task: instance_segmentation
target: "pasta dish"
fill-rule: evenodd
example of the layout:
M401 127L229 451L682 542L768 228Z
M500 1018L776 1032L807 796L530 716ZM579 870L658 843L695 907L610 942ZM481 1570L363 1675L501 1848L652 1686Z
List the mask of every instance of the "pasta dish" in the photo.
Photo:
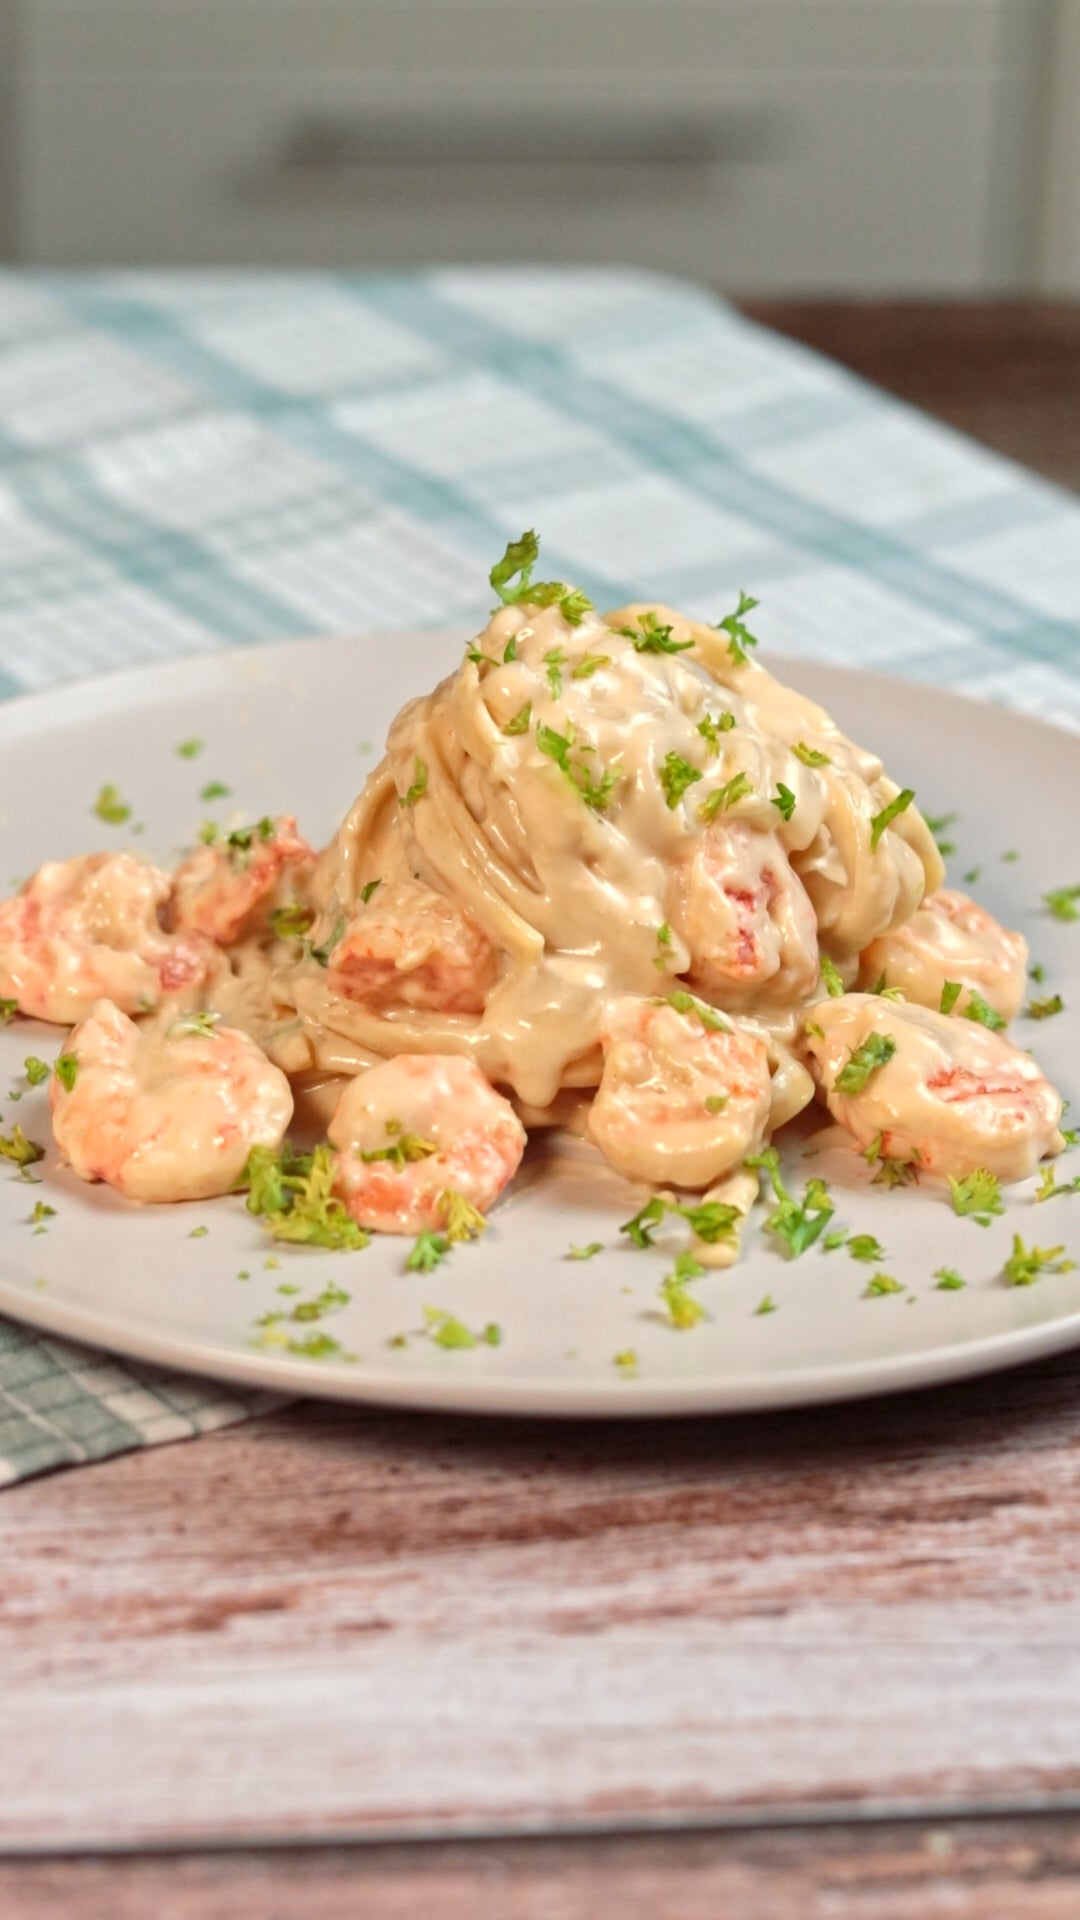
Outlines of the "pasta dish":
M282 1237L348 1246L373 1231L468 1238L514 1177L531 1129L565 1125L588 1140L617 1173L691 1220L701 1257L721 1265L734 1258L763 1173L779 1181L773 1136L817 1098L857 1151L891 1183L1017 1182L1062 1148L1062 1101L1030 1056L1003 1036L1026 992L1026 944L945 882L941 854L913 796L811 700L780 684L755 657L748 597L714 627L650 602L599 614L578 590L535 578L539 543L526 533L491 571L499 607L447 677L396 715L381 761L328 846L316 854L287 814L207 835L170 874L127 852L48 862L0 910L0 988L7 1010L72 1027L49 1079L55 1143L74 1172L143 1202L177 1201L242 1190ZM316 1142L302 1150L285 1142L296 1109Z

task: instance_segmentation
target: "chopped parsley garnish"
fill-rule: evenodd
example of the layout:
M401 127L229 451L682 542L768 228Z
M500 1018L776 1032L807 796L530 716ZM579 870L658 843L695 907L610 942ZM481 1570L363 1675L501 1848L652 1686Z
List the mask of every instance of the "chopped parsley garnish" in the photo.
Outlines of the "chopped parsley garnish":
M539 556L539 541L535 531L526 531L517 541L509 542L502 558L492 568L489 575L490 583L504 605L532 604L546 607L556 604L570 625L579 625L587 612L592 609L592 602L578 589L573 589L563 582L554 581L532 583L532 573Z
M728 636L728 654L735 664L744 664L748 657L747 650L757 646L759 640L745 627L744 616L760 605L758 600L740 590L737 608L714 625L714 631L723 632Z
M231 795L231 790L227 785L219 781L214 781L206 783L200 791L199 797L205 804Z
M875 852L883 834L895 819L909 808L916 796L913 789L903 789L891 802L871 819L871 850Z
M885 1250L873 1235L868 1234L852 1235L846 1243L848 1253L854 1260L876 1263L886 1258Z
M566 662L566 653L560 646L547 650L543 657L549 687L553 697L558 697L562 691L562 669Z
M588 1260L594 1257L603 1250L602 1243L594 1241L583 1246L571 1245L563 1258L579 1262Z
M971 1217L982 1226L989 1226L992 1217L1002 1215L1005 1210L1001 1197L998 1177L985 1169L978 1169L964 1179L948 1176L954 1212L960 1217Z
M208 1237L209 1232L208 1225L202 1224L192 1229L187 1237L196 1238Z
M827 1252L836 1251L848 1241L848 1229L837 1229L826 1234L822 1242L823 1251Z
M63 1052L54 1061L54 1071L57 1079L66 1091L70 1092L74 1087L79 1069L79 1060L77 1055Z
M796 758L809 767L819 767L832 764L830 756L819 750L812 748L804 742L798 742L793 745L791 749Z
M777 1306L771 1295L767 1292L754 1310L755 1316L763 1316L778 1311Z
M961 1017L977 1023L994 1032L1003 1030L1007 1024L1004 1018L994 1009L987 1002L973 987L969 992L968 1004L961 1009Z
M975 866L968 870L963 876L964 881L966 885L973 885L977 883L981 875L981 866Z
M636 652L677 654L690 649L695 643L691 640L678 642L672 639L672 627L659 622L654 611L649 611L642 616L636 628L614 629L621 636L630 640Z
M685 1206L655 1194L634 1217L620 1227L620 1231L626 1233L637 1248L644 1249L653 1245L653 1233L668 1213L685 1219L699 1238L709 1245L733 1237L737 1223L742 1217L738 1209L723 1202L707 1201L695 1206Z
M274 1239L335 1249L361 1249L368 1245L369 1234L350 1217L342 1202L332 1192L334 1170L330 1146L322 1143L310 1153L296 1153L286 1144L279 1152L264 1146L253 1147L238 1185L248 1187L247 1210L260 1218Z
M1038 1203L1073 1192L1080 1192L1080 1175L1060 1185L1056 1180L1054 1167L1052 1163L1043 1168L1039 1187L1034 1197Z
M745 772L739 772L721 786L712 790L697 808L698 817L706 823L712 822L718 814L731 808L739 801L753 793L752 783Z
M942 1267L934 1271L934 1277L937 1283L937 1290L954 1291L964 1289L967 1284L957 1270L947 1267Z
M270 925L276 936L282 939L298 938L306 934L314 923L315 915L313 910L297 903L273 909L270 915Z
M208 820L203 822L198 831L199 841L204 845L213 845L218 839L220 835L220 829L218 823L212 820Z
M266 843L275 837L277 823L267 814L252 826L235 829L226 836L226 843L232 864L240 869L249 864L252 847L256 840Z
M889 987L887 980L887 972L883 970L871 989L872 994L895 1002L905 1000L905 995L902 989Z
M1061 1245L1046 1250L1035 1247L1027 1248L1019 1235L1013 1235L1012 1254L1004 1263L1003 1273L1007 1283L1012 1286L1030 1286L1042 1273L1062 1273L1074 1270L1077 1263L1069 1257L1062 1258L1066 1249Z
M866 1041L853 1051L835 1081L835 1090L847 1094L857 1094L864 1090L870 1077L890 1060L896 1052L897 1043L893 1035L876 1033L869 1034Z
M179 757L190 760L198 756L203 751L204 743L202 739L195 737L186 740L178 744L175 750Z
M1064 1002L1060 992L1040 1000L1031 1000L1024 1010L1025 1017L1039 1021L1051 1017L1064 1011Z
M696 1017L706 1030L728 1033L730 1029L727 1024L712 1007L698 999L687 991L680 989L667 996L665 1003L685 1017Z
M796 804L796 797L793 791L783 783L779 781L776 795L772 797L771 803L776 807L785 822L790 821L794 812Z
M27 1079L31 1086L37 1086L47 1079L50 1071L49 1064L45 1061L35 1056L28 1056L23 1063Z
M828 955L822 954L820 958L820 967L821 977L829 997L841 997L846 991L843 980L838 968Z
M301 1336L289 1336L280 1327L272 1326L265 1330L257 1344L265 1348L278 1349L300 1358L319 1361L338 1360L349 1363L354 1362L358 1356L344 1349L339 1341L321 1329L309 1332Z
M1046 968L1040 963L1036 963L1028 969L1029 977L1038 984L1042 984L1045 980L1046 976Z
M629 1348L616 1353L613 1357L613 1364L623 1375L630 1375L636 1373L639 1365L639 1360L636 1350Z
M715 716L707 713L697 725L697 732L706 742L712 754L718 754L720 749L720 734L731 730L736 724L734 712L726 710Z
M24 1168L43 1159L45 1151L39 1144L27 1138L21 1127L16 1123L10 1136L0 1135L0 1157L12 1162L20 1168Z
M729 1096L725 1094L714 1094L706 1097L704 1103L705 1111L712 1115L716 1115L724 1111L729 1103Z
M364 905L368 904L382 883L381 878L374 878L366 883L360 890L359 898Z
M814 1244L825 1230L834 1211L825 1181L813 1177L807 1184L801 1202L797 1201L785 1186L780 1172L779 1157L776 1149L771 1147L746 1159L746 1167L763 1169L768 1175L776 1202L775 1209L765 1222L765 1227L785 1245L791 1258L799 1257Z
M307 956L321 967L325 968L329 966L330 957L344 935L346 924L346 917L343 912L338 918L325 941L316 946L305 940L304 944Z
M399 796L399 807L408 808L414 806L427 790L428 772L426 764L417 756L414 760L414 777L412 783L403 796Z
M863 1297L880 1297L897 1294L902 1294L905 1290L902 1284L893 1277L883 1272L879 1272L872 1276L863 1291Z
M501 730L504 736L509 737L521 736L527 733L531 724L532 708L532 701L527 701Z
M1020 855L1018 851L1014 850L1008 850L1003 852L1000 856L1001 861L1005 863L1015 863L1019 861Z
M298 1302L287 1317L298 1324L317 1321L341 1310L350 1303L352 1295L331 1281L326 1283L318 1296L311 1300Z
M389 1144L377 1149L360 1151L359 1158L366 1164L385 1161L400 1171L407 1165L425 1159L437 1153L438 1149L435 1143L424 1139L418 1135L402 1130L400 1124L390 1121L386 1127Z
M825 1030L818 1022L807 1020L804 1026L804 1031L807 1035L823 1039L825 1038Z
M680 1330L688 1330L707 1317L704 1307L688 1290L689 1283L703 1276L705 1269L692 1253L682 1252L676 1256L673 1269L661 1282L658 1292L665 1305L670 1324Z
M582 681L591 677L598 671L611 664L611 657L603 654L585 654L573 668L570 676L572 681Z
M458 1318L446 1310L426 1305L423 1310L427 1333L434 1343L447 1350L464 1349L473 1349L482 1344L497 1346L501 1344L502 1332L497 1323L489 1322L477 1335Z
M581 761L571 762L570 755L575 743L572 726L564 736L542 722L536 728L536 739L538 750L560 767L587 805L600 813L606 810L619 779L621 767L617 765L600 773L599 778L595 777L588 766ZM581 746L578 752L586 753L592 750Z
M666 968L668 960L671 956L674 944L672 932L669 924L665 922L657 929L656 943L657 951L653 963L656 969L662 971Z
M207 1009L202 1009L188 1014L170 1025L165 1038L172 1040L192 1035L206 1037L213 1035L221 1019L221 1014ZM57 1060L57 1070L59 1071L60 1060ZM67 1056L60 1055L61 1060Z
M127 821L131 815L131 807L122 800L118 788L113 784L104 784L101 788L92 808L93 813L105 823L119 825Z
M14 998L0 998L0 1026L9 1024L18 1011L18 1001Z
M659 771L659 779L664 792L668 810L674 810L689 787L702 779L702 772L672 750L668 752Z
M445 1236L452 1243L465 1242L478 1237L486 1230L488 1224L484 1215L460 1191L446 1188L438 1197L437 1205L442 1219Z
M1080 910L1076 904L1080 899L1080 885L1053 889L1042 896L1043 902L1052 915L1063 922L1074 922L1080 919Z
M942 987L940 1001L940 1012L944 1015L951 1014L963 989L962 983L950 981L945 981Z

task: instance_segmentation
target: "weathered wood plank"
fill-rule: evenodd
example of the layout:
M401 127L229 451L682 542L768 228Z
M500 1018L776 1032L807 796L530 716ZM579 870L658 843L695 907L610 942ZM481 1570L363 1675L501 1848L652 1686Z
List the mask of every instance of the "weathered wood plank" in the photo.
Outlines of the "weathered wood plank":
M588 1920L613 1911L630 1920L763 1920L968 1920L1074 1920L1080 1904L1080 1822L1031 1820L944 1826L899 1825L554 1843L384 1848L0 1865L0 1914L48 1920L256 1920L334 1920L361 1913L365 1920L456 1920Z
M13 1490L0 1505L0 1698L19 1739L0 1743L0 1843L77 1844L218 1836L449 1833L464 1826L558 1828L585 1818L911 1801L939 1805L1080 1792L1080 1360L900 1400L795 1416L657 1425L544 1427L304 1408L176 1450L153 1452Z

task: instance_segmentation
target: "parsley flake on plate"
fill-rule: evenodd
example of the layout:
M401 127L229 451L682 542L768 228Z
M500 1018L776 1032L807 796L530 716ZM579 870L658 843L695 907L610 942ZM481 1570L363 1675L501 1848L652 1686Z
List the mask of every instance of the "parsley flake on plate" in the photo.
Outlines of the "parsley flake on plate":
M885 1250L874 1236L869 1234L852 1235L847 1242L847 1250L852 1258L862 1262L875 1263L882 1261L886 1257Z
M1064 922L1074 922L1080 919L1080 910L1076 904L1080 899L1080 884L1051 890L1042 896L1043 903L1054 917Z
M677 1255L673 1269L661 1282L658 1292L666 1308L668 1321L678 1330L688 1330L708 1317L704 1307L688 1290L689 1284L704 1275L705 1269L692 1253L684 1252Z
M41 1084L48 1078L50 1070L48 1063L36 1056L28 1056L24 1062L24 1068L27 1080L31 1086L36 1086Z
M934 1277L937 1283L936 1290L955 1291L964 1289L967 1283L955 1269L948 1267L942 1267L934 1271Z
M200 791L199 798L206 804L222 798L230 797L231 789L225 784L220 781L212 781L205 784Z
M13 998L0 998L0 1025L8 1025L18 1012L18 1000Z
M201 738L193 737L178 743L175 749L177 756L187 760L195 759L203 750L205 743Z
M758 1317L770 1314L778 1310L777 1305L770 1294L766 1293L754 1310L754 1315Z
M442 1219L444 1235L452 1243L465 1242L479 1237L486 1230L488 1223L485 1217L465 1195L454 1189L446 1189L438 1196L437 1205Z
M1031 1000L1024 1010L1025 1017L1038 1021L1049 1018L1064 1011L1065 1005L1060 992L1040 1000Z
M982 1226L989 1226L992 1217L1002 1215L1005 1210L1001 1197L998 1177L985 1169L978 1169L964 1179L948 1176L954 1212L960 1217L970 1217Z
M10 1136L0 1135L0 1157L10 1161L20 1168L24 1168L43 1159L45 1151L39 1144L27 1138L21 1127L16 1123Z
M116 785L109 783L102 785L91 811L106 824L121 825L131 818L131 807L123 801Z
M368 1245L370 1235L352 1219L341 1201L332 1193L333 1167L330 1147L325 1142L309 1153L298 1153L287 1144L278 1151L259 1145L252 1149L237 1187L248 1187L247 1210L261 1219L273 1238L288 1242L313 1245L335 1250L360 1250Z
M578 1262L589 1260L602 1251L602 1243L594 1241L583 1246L571 1245L563 1257L566 1259Z
M1006 1282L1012 1286L1028 1286L1034 1283L1042 1273L1064 1273L1075 1269L1076 1263L1072 1258L1062 1257L1066 1252L1063 1245L1047 1249L1026 1246L1019 1235L1014 1235L1011 1254L1004 1264L1003 1271Z
M431 1272L451 1253L451 1243L445 1235L426 1230L419 1234L405 1261L406 1271Z
M1054 1166L1051 1162L1042 1169L1040 1183L1034 1197L1036 1202L1040 1203L1052 1198L1080 1191L1080 1176L1076 1176L1072 1180L1059 1184L1056 1179Z
M904 1286L892 1276L883 1272L878 1272L871 1277L863 1291L863 1298L883 1297L890 1295L902 1294L905 1290Z
M800 1203L784 1185L777 1150L771 1147L747 1158L744 1164L748 1167L762 1169L767 1173L776 1203L774 1210L765 1221L765 1228L782 1242L791 1258L799 1257L815 1243L826 1229L834 1211L826 1183L817 1177L808 1181Z

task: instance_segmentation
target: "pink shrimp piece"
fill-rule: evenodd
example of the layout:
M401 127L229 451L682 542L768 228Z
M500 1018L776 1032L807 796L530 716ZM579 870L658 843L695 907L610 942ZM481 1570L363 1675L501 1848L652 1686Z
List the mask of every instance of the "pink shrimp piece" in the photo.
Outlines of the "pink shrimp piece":
M102 999L68 1037L61 1055L73 1061L70 1087L55 1074L49 1083L53 1130L61 1155L82 1180L107 1183L131 1200L162 1203L206 1198L228 1192L239 1178L253 1146L279 1147L293 1111L289 1082L244 1032L217 1024L206 1014L182 1017L169 1026L139 1027L111 1002Z
M717 1027L712 1009L704 1007L705 1025L697 1012L681 1013L668 1003L627 997L611 1006L602 1037L604 1064L600 1086L588 1116L587 1131L609 1163L626 1178L702 1189L736 1166L763 1141L770 1114L770 1070L766 1042L726 1019Z
M958 983L966 990L958 999L953 1012L961 1016L974 990L1008 1022L1018 1013L1026 992L1027 943L1019 933L1006 929L976 903L960 892L944 889L928 896L909 921L899 928L874 940L860 957L859 985L869 991L884 973L890 986L900 989L910 1001L938 1010L946 981Z
M881 1156L913 1163L934 1178L964 1178L983 1168L1007 1183L1029 1177L1042 1157L1060 1152L1064 1143L1059 1127L1064 1102L1028 1054L976 1022L949 1017L916 1004L888 1002L879 995L853 994L826 1001L808 1011L806 1042L812 1069L832 1114L863 1150L879 1137ZM845 1091L839 1083L853 1058L862 1083Z
M448 1196L457 1195L485 1215L517 1172L526 1142L526 1133L509 1102L492 1088L477 1067L463 1057L439 1055L401 1055L355 1077L344 1090L328 1131L334 1154L334 1190L357 1223L381 1232L405 1234L448 1226Z
M224 948L269 929L271 911L287 904L314 869L315 853L298 830L294 817L285 815L272 819L267 818L216 843L192 850L173 875L172 914L175 927L195 929Z
M330 956L328 983L334 992L374 1010L399 1007L450 1013L480 1014L498 972L498 955L480 927L452 901L417 881L380 884L367 903L359 904Z
M786 999L796 999L812 991L818 975L817 921L807 892L792 869L776 835L734 822L714 825L701 837L682 880L681 928L692 953L692 979L708 996L723 1005L736 1005L760 994L763 988Z
M43 864L14 897L0 903L0 996L15 999L24 1014L63 1025L83 1018L100 998L109 998L127 1014L153 1011L163 996L194 987L204 980L213 959L213 947L195 935L173 936L164 931L158 914L171 890L167 874L128 853L100 854Z

